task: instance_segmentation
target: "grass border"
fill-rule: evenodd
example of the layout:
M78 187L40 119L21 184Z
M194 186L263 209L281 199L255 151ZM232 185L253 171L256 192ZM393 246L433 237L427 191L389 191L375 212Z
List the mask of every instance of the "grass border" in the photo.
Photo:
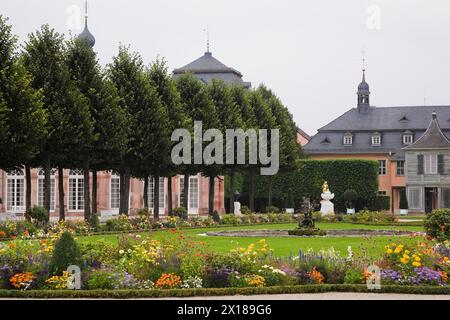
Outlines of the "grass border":
M208 296L228 296L241 295L246 296L250 295L275 294L290 294L340 292L367 293L386 293L403 294L446 295L450 294L450 287L426 286L408 286L390 285L382 286L380 290L369 290L366 285L334 284L319 285L285 286L256 288L220 288L184 289L162 290L81 290L77 291L65 290L32 290L28 291L10 290L0 290L0 298L44 299L84 299L88 298L97 299L125 299L148 298L184 298Z

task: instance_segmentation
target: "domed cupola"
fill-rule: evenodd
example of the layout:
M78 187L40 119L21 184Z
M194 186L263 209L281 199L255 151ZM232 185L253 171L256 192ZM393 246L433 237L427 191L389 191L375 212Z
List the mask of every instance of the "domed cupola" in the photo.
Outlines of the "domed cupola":
M370 101L369 96L370 98L370 93L369 84L366 82L365 77L365 69L363 69L363 76L362 81L359 85L358 87L357 98L357 104L359 112L364 111L368 111L370 107Z
M95 38L89 30L88 27L88 21L87 6L87 2L86 0L85 7L85 26L83 31L78 37L78 39L85 40L91 48L93 48L95 44Z

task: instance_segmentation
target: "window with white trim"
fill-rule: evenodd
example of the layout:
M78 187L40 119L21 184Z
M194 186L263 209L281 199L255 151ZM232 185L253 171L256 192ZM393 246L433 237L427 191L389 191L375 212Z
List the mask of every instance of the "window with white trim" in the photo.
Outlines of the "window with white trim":
M159 186L158 184L159 190L159 208L164 210L165 206L165 191L164 184L165 178L160 176L159 181ZM154 197L155 179L151 176L149 180L148 197L148 202L149 208L153 208L154 206Z
M343 140L343 144L346 145L352 145L353 143L353 136L350 134L345 134Z
M397 161L396 174L398 176L404 176L405 174L405 161Z
M38 202L38 206L43 207L44 207L44 197L45 177L45 173L43 169L40 169L38 173ZM55 180L56 182L55 175L56 170L52 170L51 172L50 185L50 211L54 211L55 209Z
M84 176L82 170L70 170L69 174L69 178L68 182L69 186L68 191L69 189L68 196L68 211L84 211Z
M385 160L379 160L379 175L383 176L387 174L387 161Z
M425 154L424 157L424 170L425 174L437 174L438 167L437 158L437 154Z
M372 138L372 145L377 146L381 145L381 136L379 135L373 135Z
M23 170L14 170L7 173L7 201L6 205L7 211L16 212L21 212L25 211L25 178Z
M191 176L189 179L189 187L188 208L188 212L192 214L196 214L198 213L199 205L199 181L198 176ZM184 188L184 176L180 176L179 178L180 184L180 189L179 187L180 192L179 199L179 206L183 206L184 199L185 195Z
M403 144L406 145L411 145L413 142L413 135L411 134L404 134L403 137Z
M111 175L110 182L110 208L113 209L119 209L120 207L120 176L116 175Z

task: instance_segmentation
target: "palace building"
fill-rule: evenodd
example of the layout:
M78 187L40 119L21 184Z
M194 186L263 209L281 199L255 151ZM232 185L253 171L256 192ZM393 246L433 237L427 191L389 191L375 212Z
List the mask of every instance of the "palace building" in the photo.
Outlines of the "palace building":
M379 194L389 196L391 200L391 210L396 213L399 209L399 200L400 192L406 188L410 211L425 212L444 206L450 206L448 198L450 194L450 181L447 177L448 169L437 171L450 163L450 155L447 151L447 139L450 135L450 106L425 106L375 107L370 104L370 90L363 70L362 82L358 86L356 107L352 108L330 123L319 129L317 133L304 148L305 153L312 159L365 159L374 160L379 163ZM423 168L423 173L417 174L417 164ZM433 120L430 127L430 118L433 113ZM417 154L421 162L414 158Z

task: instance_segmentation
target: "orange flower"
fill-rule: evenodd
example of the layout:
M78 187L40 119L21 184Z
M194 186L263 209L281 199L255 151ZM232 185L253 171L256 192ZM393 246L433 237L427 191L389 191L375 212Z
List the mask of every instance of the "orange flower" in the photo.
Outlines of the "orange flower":
M169 274L163 273L156 283L156 287L160 289L171 289L176 288L180 286L182 282L180 277L174 274Z
M307 273L310 278L318 284L323 284L324 282L324 277L320 272L316 270L316 267L315 267L311 270L312 271Z

